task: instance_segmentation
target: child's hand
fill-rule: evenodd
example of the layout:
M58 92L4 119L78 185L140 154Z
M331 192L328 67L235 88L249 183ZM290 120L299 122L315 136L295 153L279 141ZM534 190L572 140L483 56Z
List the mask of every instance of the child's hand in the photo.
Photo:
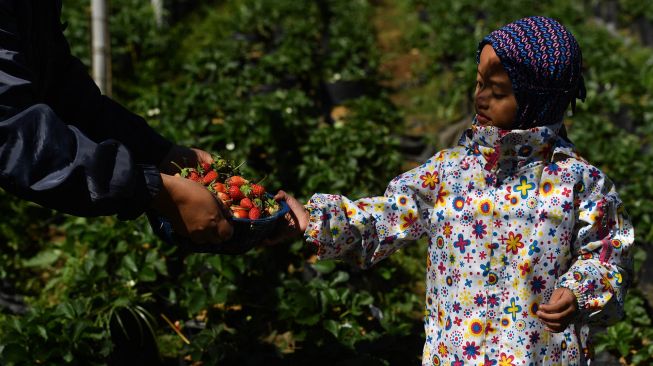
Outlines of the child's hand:
M277 244L286 240L300 238L303 234L308 224L309 218L308 212L300 202L296 200L293 196L289 195L283 191L279 191L273 198L278 201L285 200L291 210L285 215L283 220L279 222L278 226L273 236L264 240L264 245L272 245Z
M566 288L557 288L553 293L548 304L541 304L536 314L546 327L545 329L552 332L562 332L574 318L578 309L577 300L572 291Z

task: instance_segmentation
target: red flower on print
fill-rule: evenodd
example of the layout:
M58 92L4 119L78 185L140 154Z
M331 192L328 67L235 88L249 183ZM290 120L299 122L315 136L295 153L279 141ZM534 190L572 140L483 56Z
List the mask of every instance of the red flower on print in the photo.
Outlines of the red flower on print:
M407 213L408 214L401 215L402 224L400 226L402 230L404 230L411 227L412 225L418 221L418 217L412 210Z
M446 191L443 185L441 185L438 192L436 199L436 204L440 204L441 205L445 204L445 197L450 193Z

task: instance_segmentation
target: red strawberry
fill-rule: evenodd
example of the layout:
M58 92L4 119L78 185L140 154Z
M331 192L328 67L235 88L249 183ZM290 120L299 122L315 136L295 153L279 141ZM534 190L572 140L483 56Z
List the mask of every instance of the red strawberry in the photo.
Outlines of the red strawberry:
M234 217L239 218L248 218L249 214L248 211L242 208L236 208L232 207Z
M202 165L201 166L204 171L207 172L210 170L211 170L211 164L209 163L204 162L200 164Z
M239 187L245 184L249 182L241 176L232 176L227 179L226 182L228 185L233 186Z
M202 182L204 185L208 185L213 181L218 178L218 174L216 171L212 170L211 170L206 173L206 175L202 178Z
M240 206L246 209L250 209L255 206L254 205L250 199L246 197L241 200L239 204Z
M252 184L251 187L251 192L253 196L258 197L262 196L266 191L264 187L261 185L256 184Z
M220 200L228 207L231 206L232 201L231 197L227 194L223 192L218 192L217 195Z
M196 182L200 182L201 180L200 176L197 171L193 170L192 172L191 170L189 177L188 175L188 179L189 179Z
M223 183L217 182L213 184L213 189L217 192L227 193L226 187Z
M252 207L249 212L249 219L254 220L259 219L261 214L261 213L260 209L256 207Z
M241 192L238 186L230 186L227 193L229 194L234 201L239 201L244 198L245 198L244 194Z

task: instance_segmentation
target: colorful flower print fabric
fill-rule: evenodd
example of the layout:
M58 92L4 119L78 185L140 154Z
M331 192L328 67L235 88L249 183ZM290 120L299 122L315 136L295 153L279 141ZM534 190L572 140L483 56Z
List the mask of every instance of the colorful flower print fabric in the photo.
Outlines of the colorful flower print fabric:
M629 257L634 232L612 183L603 173L578 156L572 145L557 135L559 124L523 130L503 130L475 125L464 134L456 148L441 151L424 164L392 180L383 196L353 200L339 195L316 194L309 201L310 222L305 234L307 241L317 246L319 258L345 258L362 267L368 267L421 237L428 237L429 246L427 262L424 365L587 365L589 358L587 341L589 321L611 321L620 317L631 264ZM547 332L536 316L538 305L548 302L554 288L565 287L573 291L581 309L575 322L562 333Z

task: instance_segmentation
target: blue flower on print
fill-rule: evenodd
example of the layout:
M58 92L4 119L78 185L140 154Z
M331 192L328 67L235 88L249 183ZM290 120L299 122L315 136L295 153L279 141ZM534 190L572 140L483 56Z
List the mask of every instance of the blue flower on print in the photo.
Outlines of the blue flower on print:
M487 236L487 230L486 232L487 225L482 222L484 221L480 220L477 220L474 225L474 234L477 239L482 239L486 234Z
M528 255L530 256L536 253L538 253L542 250L538 247L538 241L536 240L534 240L532 244L529 245Z
M482 275L482 276L486 276L489 275L491 267L490 264L489 260L487 263L479 265L481 266L479 267L483 270Z

